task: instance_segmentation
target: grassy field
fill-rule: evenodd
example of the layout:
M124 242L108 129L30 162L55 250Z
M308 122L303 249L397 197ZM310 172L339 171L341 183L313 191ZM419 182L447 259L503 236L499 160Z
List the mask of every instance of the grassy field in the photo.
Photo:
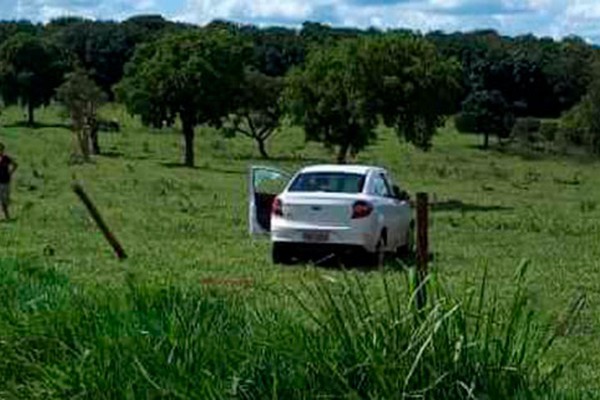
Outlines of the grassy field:
M150 131L116 107L104 109L106 116L121 121L122 132L103 134L100 141L105 154L87 165L68 165L73 140L56 108L39 111L40 128L32 129L21 127L22 113L16 109L6 110L0 120L0 139L20 164L14 190L14 223L0 223L0 258L51 269L78 286L117 292L125 288L128 274L153 285L191 289L233 279L226 290L237 294L255 309L281 310L295 322L303 317L299 305L283 289L299 287L302 282L323 275L341 280L343 272L301 266L283 269L270 264L268 242L253 240L247 233L247 172L250 165L268 163L291 171L308 163L332 161L332 157L315 144L305 144L300 130L289 128L278 134L269 146L274 159L268 162L258 159L253 143L242 139L225 139L212 129L197 130L197 169L180 168L180 135L175 131ZM449 128L441 130L430 153L423 153L399 142L390 131L382 130L377 144L358 156L357 162L388 166L399 183L411 192L428 191L439 204L432 212L432 242L436 275L451 292L460 293L479 285L486 269L491 289L507 304L515 289L515 272L523 260L530 261L526 284L530 306L545 321L559 321L577 298L585 299L584 307L576 323L558 340L546 359L547 364L569 363L560 385L567 388L600 389L600 248L600 163L590 160L522 156L478 150L479 137L459 135ZM75 179L84 185L131 256L125 263L117 262L69 187ZM380 273L358 273L366 283L368 292L381 287ZM392 266L388 278L401 282L407 273Z

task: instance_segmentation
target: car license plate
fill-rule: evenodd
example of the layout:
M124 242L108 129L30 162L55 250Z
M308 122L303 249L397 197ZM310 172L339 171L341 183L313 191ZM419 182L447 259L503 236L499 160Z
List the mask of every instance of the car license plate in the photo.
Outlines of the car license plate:
M329 240L329 232L321 232L317 231L315 232L305 232L303 233L303 237L304 241L309 242L315 243L326 242Z

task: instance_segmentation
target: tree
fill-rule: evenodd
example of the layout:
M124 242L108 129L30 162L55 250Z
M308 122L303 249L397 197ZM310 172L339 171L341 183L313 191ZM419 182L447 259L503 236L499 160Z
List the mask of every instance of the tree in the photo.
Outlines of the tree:
M374 37L364 40L359 56L361 68L367 80L368 101L375 106L387 126L395 128L399 137L421 149L426 150L430 148L432 138L437 129L444 121L446 115L453 113L455 100L460 88L459 82L460 70L459 64L454 60L441 57L434 46L422 38L404 34L390 34L382 37Z
M130 60L139 44L156 40L165 33L183 30L186 25L169 22L159 16L151 15L139 15L119 23L110 21L96 21L79 18L63 18L52 20L45 28L45 33L49 40L56 44L73 62L83 66L90 73L90 77L113 99L112 89L122 78L125 64Z
M444 34L440 32L429 33L426 37L435 44L443 55L459 58L463 68L462 80L463 94L457 103L459 107L469 94L476 91L500 91L507 103L513 107L516 114L522 116L535 116L541 118L556 118L577 103L585 93L590 81L590 69L597 50L578 37L568 37L559 42L547 37L538 38L532 35L523 35L512 38L500 35L493 31L479 31L477 32Z
M585 146L594 153L600 154L600 64L596 64L593 69L593 79L588 89L587 93L579 103L562 116L560 124L563 133L571 143Z
M275 28L256 29L248 28L242 31L253 38L254 46L254 64L259 71L269 76L283 76L288 72L291 67L301 65L304 61L306 54L306 47L303 38L296 34L295 30L284 28Z
M160 15L138 15L129 18L121 23L122 26L131 31L127 34L134 37L136 43L146 42L147 41L156 39L166 31L174 31L182 29L185 25L172 22L169 21Z
M158 41L141 46L136 52L131 62L127 65L124 79L117 87L117 95L126 105L130 113L140 115L144 121L151 121L155 113L168 118L178 117L181 121L183 134L185 141L185 153L184 162L186 166L194 167L194 131L196 126L202 124L221 125L222 119L230 113L235 103L231 100L237 97L244 77L244 63L250 56L251 49L239 35L224 29L212 29L166 36Z
M596 49L581 39L576 37L568 37L563 39L558 45L557 56L549 58L544 67L549 80L552 84L553 92L552 98L556 99L557 105L554 116L558 116L562 112L571 108L579 102L585 94L593 78L594 70L594 65L598 58Z
M40 27L33 24L29 21L0 21L0 44L15 35L19 33L24 33L32 35L37 35L39 28Z
M467 99L463 102L461 114L457 116L456 123L457 129L462 132L469 133L482 133L484 137L483 149L489 148L489 135L495 135L498 137L507 137L511 131L515 119L509 106L499 91L479 91L471 93Z
M84 161L89 161L90 149L93 154L100 154L100 148L98 140L98 134L97 111L100 105L106 100L105 95L101 89L90 79L86 72L80 69L76 69L75 71L67 75L66 80L57 90L57 96L59 100L67 109L71 117L73 130L75 134Z
M48 35L51 41L64 51L70 62L79 64L89 71L91 77L110 97L112 87L121 80L125 63L132 57L136 44L134 33L131 29L127 30L125 23L120 24L115 22L98 22L82 19L73 21L64 25L56 25L59 21L54 22L54 29L48 28Z
M270 77L252 69L247 69L242 87L236 102L236 107L226 120L225 132L230 135L239 133L256 141L262 157L269 158L265 144L279 126L283 110L280 99L284 87L282 78Z
M19 33L6 40L0 47L0 93L6 104L15 104L20 103L28 108L28 125L35 125L34 110L43 105L47 105L53 97L55 89L62 83L64 70L57 49L40 39L29 34Z
M303 69L297 68L289 75L285 94L286 102L295 122L303 125L307 140L320 142L330 149L337 148L337 163L345 163L349 152L356 153L369 144L376 137L374 129L377 123L377 112L369 100L367 83L357 56L360 47L358 41L344 41L330 47L321 47L309 53L306 63Z

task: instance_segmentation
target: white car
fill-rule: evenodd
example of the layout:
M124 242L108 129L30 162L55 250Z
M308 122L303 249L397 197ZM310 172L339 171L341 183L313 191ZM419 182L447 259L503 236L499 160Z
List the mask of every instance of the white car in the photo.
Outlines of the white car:
M357 165L317 165L303 168L293 176L280 170L268 167L252 167L250 172L249 215L251 234L271 234L273 263L286 265L309 251L323 254L356 253L355 249L368 256L370 264L381 265L386 253L406 253L410 251L413 243L413 217L408 194L392 183L389 173L381 167Z

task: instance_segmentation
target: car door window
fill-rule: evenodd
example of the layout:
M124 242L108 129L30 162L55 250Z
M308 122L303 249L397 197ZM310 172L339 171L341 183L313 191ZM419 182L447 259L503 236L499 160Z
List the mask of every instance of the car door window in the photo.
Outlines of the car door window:
M384 197L392 197L392 191L388 183L383 174L378 174L375 178L374 183L373 194L377 196Z
M392 180L388 174L384 174L384 178L387 184L388 188L390 192L390 197L397 199L399 193L396 192L396 188L399 192L400 188L398 185L394 185L394 181Z
M290 177L283 172L264 168L266 169L255 169L253 176L253 185L256 193L277 194L283 190L289 181Z
M256 234L266 233L270 231L270 227L271 207L276 196L281 193L290 180L290 176L286 172L267 167L251 167L250 194L250 203L249 201L250 214L249 221L251 233Z

